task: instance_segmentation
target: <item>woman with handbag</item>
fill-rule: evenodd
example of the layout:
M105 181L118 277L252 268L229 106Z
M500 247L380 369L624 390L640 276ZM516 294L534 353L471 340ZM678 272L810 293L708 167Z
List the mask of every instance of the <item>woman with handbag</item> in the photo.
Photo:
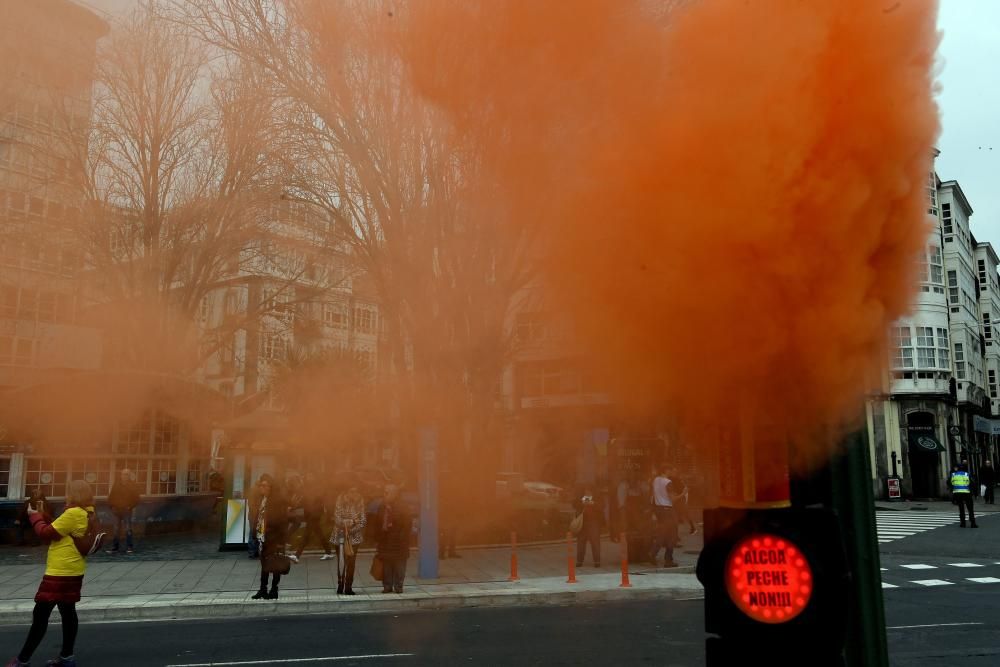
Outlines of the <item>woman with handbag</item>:
M83 579L86 569L86 561L73 538L82 538L87 534L90 515L94 512L93 492L88 482L76 480L69 483L65 511L50 524L34 504L25 509L34 530L41 540L49 542L45 573L34 600L35 604L28 636L18 656L10 660L7 667L26 666L45 635L50 615L54 608L58 607L62 621L63 641L59 656L46 664L67 667L75 667L74 646L78 628L78 619L75 605L80 600Z
M260 560L261 564L260 589L251 599L278 599L278 585L282 574L287 574L290 568L290 560L285 554L287 532L289 519L287 502L282 498L274 480L261 479L259 486L260 501L255 520L255 534L260 546ZM267 587L269 576L272 576L270 592Z
M335 521L334 540L338 550L338 594L355 595L353 588L357 551L363 540L366 523L366 516L364 499L358 490L356 482L352 481L347 491L340 494L336 500L334 517Z

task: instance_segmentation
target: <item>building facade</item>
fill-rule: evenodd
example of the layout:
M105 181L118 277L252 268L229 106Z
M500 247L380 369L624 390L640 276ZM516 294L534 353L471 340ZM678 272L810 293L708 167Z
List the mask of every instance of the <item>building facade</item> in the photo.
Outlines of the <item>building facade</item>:
M56 148L55 136L76 119L86 118L90 111L92 78L97 42L108 30L106 22L92 12L71 0L40 0L36 2L0 2L0 198L0 392L56 380L67 372L98 369L101 361L101 342L99 330L80 321L81 298L78 276L84 261L67 228L82 206L68 186L68 163ZM28 485L40 486L60 497L68 479L78 477L68 469L68 461L45 458L16 440L8 425L0 423L0 505L5 498L20 498ZM89 463L77 465L79 476L95 479Z
M888 478L899 478L902 497L935 498L947 496L950 470L961 461L968 461L974 473L987 457L995 457L991 416L997 412L997 379L1000 351L995 347L993 322L1000 304L997 254L989 243L977 242L971 230L972 207L957 181L942 181L932 172L927 186L928 214L933 223L921 262L920 283L912 314L896 322L890 332L891 352L884 392L868 400L867 417L876 497L888 498Z

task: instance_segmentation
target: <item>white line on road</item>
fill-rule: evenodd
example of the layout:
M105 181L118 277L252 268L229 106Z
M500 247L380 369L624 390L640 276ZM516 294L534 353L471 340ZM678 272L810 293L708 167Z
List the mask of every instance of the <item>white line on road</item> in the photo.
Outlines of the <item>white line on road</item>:
M973 626L984 625L984 622L957 622L955 623L927 624L921 625L893 626L889 626L885 629L909 629L920 628L941 627L964 626Z
M389 654L376 654L345 656L336 656L305 658L275 659L267 660L237 661L198 663L173 664L166 667L232 667L246 665L260 665L306 663L315 662L326 662L375 659L381 658L412 657L413 653L391 653Z
M929 565L925 564L902 564L901 567L914 570L937 569L936 566Z
M967 580L977 583L1000 583L1000 578L992 577L980 577L978 578L967 578Z
M953 585L953 582L937 579L931 579L929 580L915 580L911 582L913 583L925 586L934 586Z
M960 563L948 563L949 566L966 568L983 567L983 565L981 564L966 562Z
M885 582L881 582L881 587L884 589L898 588L898 586L897 585L889 584Z

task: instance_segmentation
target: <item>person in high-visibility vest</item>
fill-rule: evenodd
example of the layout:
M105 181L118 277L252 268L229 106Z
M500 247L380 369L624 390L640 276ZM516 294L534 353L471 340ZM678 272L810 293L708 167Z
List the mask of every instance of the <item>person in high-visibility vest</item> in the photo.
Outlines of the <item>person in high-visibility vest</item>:
M973 497L971 491L971 479L968 470L968 463L962 462L956 471L952 473L950 481L954 499L959 508L960 514L960 526L965 528L966 524L965 512L967 507L972 528L977 528L974 512Z

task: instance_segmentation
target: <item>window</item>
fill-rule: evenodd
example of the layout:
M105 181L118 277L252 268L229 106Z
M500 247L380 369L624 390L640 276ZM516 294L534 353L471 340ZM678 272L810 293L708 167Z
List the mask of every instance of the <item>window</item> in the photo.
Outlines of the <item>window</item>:
M980 287L985 288L988 286L987 277L987 273L986 269L985 260L979 259L977 263L978 265L978 273L979 283Z
M930 282L939 285L943 285L943 261L941 248L936 245L931 245L929 249L930 278Z
M209 296L205 295L201 300L199 305L198 320L203 324L207 324L208 322L210 311L210 305Z
M113 450L116 454L139 455L144 455L149 453L152 425L152 419L150 413L146 411L141 418L126 428L119 426L118 437Z
M376 320L375 313L372 309L364 307L355 307L353 312L354 320L354 327L355 331L363 333L375 333Z
M18 318L28 320L34 321L37 313L37 291L25 288L20 290L20 298L18 312Z
M56 306L57 302L55 293L49 292L40 292L38 300L38 320L41 322L54 323L56 320Z
M155 455L176 455L177 451L179 436L179 422L166 414L158 411L155 416L155 427L153 435L153 448L152 453Z
M17 286L5 285L0 288L0 316L8 318L15 318L17 315L18 291Z
M91 485L95 496L109 496L112 477L111 473L112 465L112 460L108 458L102 459L76 459L71 462L71 472L69 476L70 480L82 480Z
M988 377L989 391L991 398L997 398L998 396L997 388L996 371L991 368L988 372Z
M983 324L984 337L988 345L992 338L992 327L990 315L988 312L982 314Z
M328 303L323 303L323 321L326 326L342 329L346 329L348 325L348 320L346 308L342 304Z
M26 457L25 462L25 489L37 488L49 498L65 496L67 481L67 463L65 459L34 457Z
M275 360L279 361L286 359L287 345L285 338L279 333L262 333L260 339L260 358L267 360Z
M27 338L5 337L0 337L0 364L5 365L11 365L28 366L32 365L33 360L34 340Z
M953 229L950 203L943 203L941 206L943 230L945 235L953 235Z
M532 312L526 312L517 314L515 326L515 335L517 340L522 343L533 342L544 340L547 336L547 325L545 317L542 313Z
M929 327L916 327L917 362L917 366L921 368L933 368L936 366L933 328Z
M202 489L202 462L198 460L190 460L188 464L188 469L187 473L186 486L187 493L199 493Z
M964 353L963 344L956 342L954 345L955 371L957 379L965 379L966 375L965 368Z
M948 330L945 328L937 328L938 360L940 368L948 370L950 366L950 349L948 335Z
M8 497L9 489L10 465L10 458L0 458L0 498L4 498Z
M947 271L948 281L949 304L957 305L960 303L959 298L959 289L958 284L957 271L951 270Z
M913 368L913 351L910 327L896 327L892 329L892 340L894 347L894 353L893 366L896 368Z
M150 493L154 495L167 495L176 493L176 459L154 459L151 460L151 480Z

